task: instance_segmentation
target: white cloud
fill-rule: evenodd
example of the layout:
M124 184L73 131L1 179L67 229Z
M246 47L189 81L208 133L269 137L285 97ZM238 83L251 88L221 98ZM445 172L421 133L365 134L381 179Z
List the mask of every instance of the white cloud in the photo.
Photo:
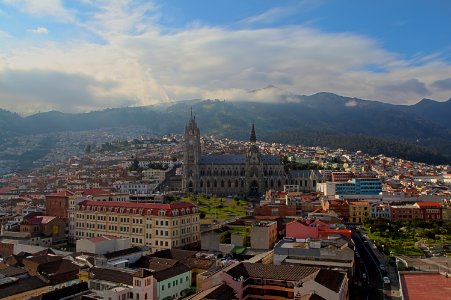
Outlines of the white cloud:
M73 13L65 8L60 0L7 0L3 0L4 3L15 6L18 9L23 12L37 17L51 17L57 20L62 21L73 21L74 19Z
M10 34L8 32L1 30L0 31L0 38L10 37Z
M347 107L357 107L358 104L356 100L350 100L346 102L345 105Z
M48 34L49 31L48 30L46 27L37 27L33 29L29 29L28 31L32 33L39 34Z
M314 8L320 5L324 1L320 0L299 0L296 5L285 6L277 7L272 8L260 14L246 18L239 22L245 24L257 24L255 23L268 24L274 22L296 13L300 10L309 10Z
M374 39L350 33L329 33L303 26L291 26L279 28L236 29L202 26L191 27L180 30L160 28L156 21L159 12L152 3L145 2L136 4L128 1L102 1L91 4L98 5L83 21L74 19L73 24L94 33L102 39L101 45L78 38L57 42L42 41L38 44L21 42L20 47L6 50L0 48L0 70L29 72L30 76L38 76L40 71L55 74L72 74L63 78L62 86L69 86L71 78L89 78L89 80L78 80L80 89L71 89L71 96L58 93L60 99L51 100L53 94L27 93L26 102L14 101L12 95L4 97L0 88L0 107L18 111L30 109L32 100L41 105L39 110L54 109L64 99L76 100L78 96L84 105L72 105L69 109L76 111L85 109L129 105L144 105L170 101L199 98L264 101L297 101L296 94L310 94L327 91L347 96L381 100L394 103L415 103L424 95L439 100L450 98L447 89L430 88L435 81L450 77L451 66L436 56L418 57L413 61L402 59L396 54L386 50ZM384 73L373 72L366 66L379 66ZM274 85L280 88L260 89L269 85ZM82 98L90 100L83 103Z

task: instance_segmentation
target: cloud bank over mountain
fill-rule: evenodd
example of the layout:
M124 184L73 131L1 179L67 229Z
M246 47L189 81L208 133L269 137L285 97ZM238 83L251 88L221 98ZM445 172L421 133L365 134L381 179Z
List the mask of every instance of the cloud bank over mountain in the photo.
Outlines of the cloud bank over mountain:
M388 50L375 38L352 32L328 32L315 28L314 24L297 24L273 27L267 18L282 18L288 13L286 8L274 8L262 14L244 18L232 25L205 24L193 22L181 27L162 26L164 16L159 2L113 1L78 1L78 6L63 1L17 1L9 0L2 3L11 10L2 9L2 16L9 19L13 10L32 19L34 24L17 33L0 26L0 107L27 114L38 111L55 110L77 112L112 107L146 105L194 98L283 102L297 101L296 94L311 94L323 91L398 104L412 104L422 97L444 100L449 99L451 65L439 55L424 54L409 58ZM62 30L56 33L51 24L59 24ZM279 88L258 89L271 84ZM257 23L262 26L248 26Z

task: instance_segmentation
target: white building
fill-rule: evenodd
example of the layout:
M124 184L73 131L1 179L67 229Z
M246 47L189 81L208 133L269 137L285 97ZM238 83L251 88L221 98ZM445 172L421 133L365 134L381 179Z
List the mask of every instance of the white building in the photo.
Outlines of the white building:
M108 252L118 251L132 247L131 246L131 242L130 238L121 238L109 235L105 235L103 236L95 237L87 239L81 239L76 241L76 252L86 252L94 254L100 254L98 255L104 254Z
M159 183L155 181L144 182L140 181L118 181L113 184L113 187L118 191L122 193L147 195L148 194L152 194L155 189L158 185Z

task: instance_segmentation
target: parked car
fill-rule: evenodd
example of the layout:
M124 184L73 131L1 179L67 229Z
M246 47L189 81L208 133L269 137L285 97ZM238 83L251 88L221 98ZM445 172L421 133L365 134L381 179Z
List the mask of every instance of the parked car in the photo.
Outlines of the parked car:
M387 277L383 277L383 280L384 284L390 284L390 279Z

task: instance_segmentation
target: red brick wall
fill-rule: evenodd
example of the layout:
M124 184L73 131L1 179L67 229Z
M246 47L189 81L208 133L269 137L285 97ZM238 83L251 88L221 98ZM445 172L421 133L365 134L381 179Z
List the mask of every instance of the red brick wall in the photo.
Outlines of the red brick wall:
M262 206L255 208L254 212L256 216L296 216L296 205L286 205L272 206L264 205L266 206Z
M58 217L63 218L63 219L68 218L68 209L69 201L68 197L64 196L53 196L50 195L46 196L46 214L49 216L54 216Z
M14 244L8 243L6 243L0 242L0 254L2 257L6 257L12 255L14 250Z

